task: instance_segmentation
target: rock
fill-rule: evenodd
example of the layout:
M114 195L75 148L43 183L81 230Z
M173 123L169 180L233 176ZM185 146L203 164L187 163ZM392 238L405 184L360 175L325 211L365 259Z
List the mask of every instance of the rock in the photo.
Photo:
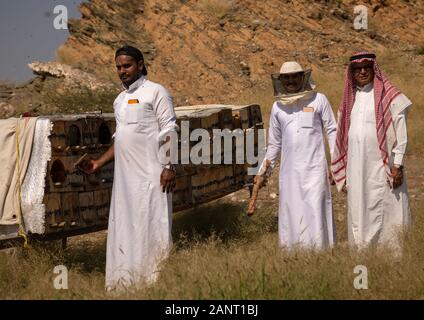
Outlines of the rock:
M370 29L367 33L368 35L371 39L375 39L377 36L376 32L371 30Z
M320 59L323 61L329 61L330 59L331 58L327 55L329 54L320 54Z
M279 23L274 23L270 26L275 30L277 31L281 30L281 24Z
M242 61L240 62L241 70L241 75L250 76L250 74L251 74L249 65L246 62Z
M339 8L334 9L330 10L330 14L344 20L348 20L349 19L349 15L343 10Z
M276 193L272 193L269 195L271 199L275 199L277 196L277 194Z
M308 18L316 20L321 20L323 17L322 13L319 11L315 11L311 13L308 16Z
M262 48L256 44L250 44L252 45L248 45L248 50L249 48L250 52L255 53L263 51L263 48Z
M254 20L252 23L252 27L253 31L256 31L259 26L262 26L262 22L259 20Z
M112 83L107 83L100 81L94 76L85 72L67 65L56 62L47 62L47 63L35 61L27 65L32 70L34 74L38 75L44 78L48 77L59 78L64 78L66 85L73 87L86 87L92 90L101 89L111 89L114 87Z
M16 111L16 108L10 104L4 102L0 102L0 116L4 118L8 118L14 115Z
M376 13L382 6L378 4L377 4L375 5L374 5L372 9L373 13Z

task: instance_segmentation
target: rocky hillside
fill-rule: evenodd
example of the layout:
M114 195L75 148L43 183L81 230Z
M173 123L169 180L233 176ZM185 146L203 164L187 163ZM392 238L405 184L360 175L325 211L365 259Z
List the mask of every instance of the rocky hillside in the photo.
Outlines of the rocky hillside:
M164 84L174 96L177 104L224 102L232 99L241 93L254 87L269 85L270 74L278 71L282 61L289 59L295 59L311 67L320 69L341 68L353 50L368 49L381 53L389 50L400 55L406 55L419 66L424 66L424 2L419 0L370 0L366 1L340 0L318 0L312 1L270 0L266 1L246 0L92 0L79 7L83 18L69 22L70 36L66 43L58 49L58 58L60 62L94 75L102 82L113 82L118 89L119 82L115 74L113 56L115 49L126 43L141 47L150 72L150 79ZM363 3L368 9L368 30L357 31L353 28L354 6Z

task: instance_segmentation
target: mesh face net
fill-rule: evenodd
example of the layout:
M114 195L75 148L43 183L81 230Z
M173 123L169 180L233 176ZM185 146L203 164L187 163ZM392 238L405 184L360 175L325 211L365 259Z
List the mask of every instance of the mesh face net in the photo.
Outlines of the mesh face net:
M272 83L273 83L274 95L276 97L286 97L294 95L296 95L303 92L312 90L311 83L310 84L311 76L311 70L307 70L303 72L303 74L302 85L300 91L296 93L289 93L285 88L282 81L282 77L283 75L279 73L273 74L271 75Z

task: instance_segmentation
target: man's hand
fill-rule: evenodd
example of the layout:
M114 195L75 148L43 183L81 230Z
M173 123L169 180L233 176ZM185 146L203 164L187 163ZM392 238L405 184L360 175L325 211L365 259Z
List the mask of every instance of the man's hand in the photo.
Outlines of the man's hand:
M255 185L257 184L259 188L261 188L265 186L266 186L266 185L268 181L267 176L266 178L265 174L261 175L260 174L256 175L254 179L254 183Z
M393 179L393 189L395 189L401 186L403 182L403 168L402 166L398 168L394 166L391 169L391 175Z
M161 174L160 179L160 184L162 187L162 191L165 192L170 193L168 192L173 192L174 189L176 184L176 175L175 171L170 169L164 168Z
M85 173L88 174L92 174L96 172L101 166L98 160L89 159L91 160L87 160L80 162L82 163L77 166Z
M258 185L259 188L265 187L268 181L267 173L271 165L271 161L267 159L266 158L264 164L262 168L255 177L254 180L254 185Z
M88 160L83 160L76 166L86 174L93 174L106 164L113 160L114 158L114 143L99 159L95 160L92 159ZM81 158L82 159L85 157Z

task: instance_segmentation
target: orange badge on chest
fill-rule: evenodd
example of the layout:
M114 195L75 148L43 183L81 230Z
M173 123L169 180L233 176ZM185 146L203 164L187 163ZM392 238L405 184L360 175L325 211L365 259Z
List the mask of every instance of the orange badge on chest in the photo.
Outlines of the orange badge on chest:
M314 112L314 108L312 107L310 107L306 106L308 107L303 107L303 112Z
M130 99L129 101L128 99L128 104L138 104L139 102L139 100L137 99Z

